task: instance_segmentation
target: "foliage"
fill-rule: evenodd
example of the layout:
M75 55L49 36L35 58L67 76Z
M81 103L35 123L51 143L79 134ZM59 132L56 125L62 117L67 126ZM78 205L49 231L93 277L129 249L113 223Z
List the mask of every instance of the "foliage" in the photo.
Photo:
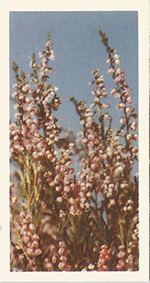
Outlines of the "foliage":
M33 71L27 76L22 70L19 74L19 68L14 61L13 66L16 79L13 96L15 100L16 122L11 122L10 129L10 144L11 162L17 165L17 171L12 173L18 181L10 184L10 197L11 223L10 236L11 243L10 266L11 271L122 271L138 271L139 250L138 245L138 175L133 176L133 169L138 159L137 134L137 115L132 105L132 98L126 80L126 76L120 64L119 56L114 49L110 48L106 35L100 29L99 34L108 54L107 62L109 65L108 72L113 78L115 85L110 94L107 93L103 75L99 74L99 70L92 71L94 79L90 84L94 85L93 96L93 102L88 108L83 100L79 102L73 97L68 98L74 105L80 120L81 128L78 134L79 143L73 136L62 137L63 130L59 125L54 113L58 110L61 100L57 93L58 89L50 84L50 75L55 72L49 65L49 60L54 60L55 56L49 34L45 49L39 53L40 62L38 64L34 53L30 65ZM119 129L112 129L112 117L109 113L110 105L104 101L108 95L112 95L118 100L117 111L122 111L121 124ZM81 170L76 175L72 164L74 155L80 155Z

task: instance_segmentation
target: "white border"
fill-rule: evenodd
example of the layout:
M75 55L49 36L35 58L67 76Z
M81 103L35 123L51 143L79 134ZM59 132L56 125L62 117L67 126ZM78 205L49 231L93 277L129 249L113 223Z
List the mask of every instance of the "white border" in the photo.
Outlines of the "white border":
M149 219L148 215L149 209L149 172L148 168L149 160L149 144L148 140L149 134L148 130L149 104L149 52L148 37L149 31L148 27L149 19L149 4L148 0L140 1L142 0L88 0L78 0L74 1L66 0L44 0L40 1L36 0L28 0L24 1L14 0L0 0L0 96L1 100L0 107L0 132L1 136L0 157L1 157L0 164L1 196L0 201L0 223L3 227L0 231L0 281L7 282L12 282L33 281L58 282L93 281L97 282L106 281L140 281L144 282L149 280ZM9 190L9 128L9 54L9 11L84 11L82 10L91 11L138 11L139 23L139 134L140 138L139 142L140 160L139 164L140 188L140 269L138 272L23 272L21 273L9 272Z

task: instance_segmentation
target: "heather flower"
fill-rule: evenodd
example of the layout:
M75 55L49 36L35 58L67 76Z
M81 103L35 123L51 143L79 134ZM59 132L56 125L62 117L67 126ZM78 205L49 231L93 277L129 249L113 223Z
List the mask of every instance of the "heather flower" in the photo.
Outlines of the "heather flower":
M110 105L105 103L102 103L101 106L102 109L105 109L110 107Z
M137 124L138 123L134 122L130 125L131 130L136 131L137 129Z
M91 262L88 266L89 271L90 270L94 270L95 267Z
M87 138L83 138L81 142L82 144L86 144L88 142Z
M103 97L107 97L107 92L104 92L100 95Z
M132 113L135 109L132 107L128 107L130 106L126 107L125 111L127 114Z
M25 84L27 85L23 86L22 90L23 92L27 92L30 88L30 85L29 84Z
M16 92L13 92L12 97L14 98L19 96L19 92L18 91L14 91Z
M99 98L95 98L94 101L96 104L99 104Z
M111 94L114 95L115 94L117 90L114 88L111 90Z
M45 265L46 270L49 271L53 271L53 264L49 262L46 262Z
M29 228L30 231L33 232L35 231L35 227L34 224L30 223Z
M114 54L113 57L115 60L119 58L120 56L116 54Z
M111 66L108 70L108 74L113 74L114 72L114 70Z
M96 84L100 84L105 82L104 81L103 76L98 76L96 80Z
M108 57L106 61L106 63L110 63L110 58Z
M114 62L116 65L120 65L120 60L119 59L115 59ZM115 55L114 54L114 56L115 56Z
M132 103L132 99L131 96L127 96L129 97L126 97L126 102L130 104Z
M114 80L116 84L120 83L122 81L122 77L119 75L117 76L116 77Z
M122 117L120 120L121 125L122 124L126 124L126 117Z
M110 208L116 204L115 200L114 199L110 199L108 206L108 208Z
M125 108L125 104L122 102L120 102L117 106L116 108L119 109L124 109Z
M125 264L125 261L123 260L119 260L117 266L117 270L120 271L121 271Z
M114 95L115 98L118 99L121 97L121 93L118 91L116 91Z
M123 258L125 256L125 252L122 250L120 251L119 252L117 255L118 258Z

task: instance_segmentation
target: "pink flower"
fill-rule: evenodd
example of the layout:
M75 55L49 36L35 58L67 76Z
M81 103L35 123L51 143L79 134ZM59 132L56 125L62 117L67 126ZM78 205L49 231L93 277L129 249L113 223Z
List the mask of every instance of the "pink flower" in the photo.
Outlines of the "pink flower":
M25 84L27 85L23 86L22 90L23 92L27 92L30 88L30 85L29 84Z
M34 240L32 244L33 249L34 248L38 248L39 244L38 242Z
M60 262L58 266L60 270L63 270L64 266L65 268L65 263L64 262Z
M102 103L101 106L102 109L105 109L110 107L110 105L106 103Z
M138 147L136 146L132 148L132 152L135 153L139 152L138 151Z
M122 124L126 124L126 117L121 117L120 122Z
M133 136L132 136L135 141L137 141L138 137L138 135L137 134L133 134Z
M111 66L108 70L109 75L110 73L114 73L114 70Z
M32 237L33 240L38 241L39 241L40 238L39 237L37 234L34 234Z
M127 96L129 97L126 97L126 102L130 104L131 102L132 104L132 100L131 96Z
M113 90L112 88L111 94L114 95L115 94L117 90L114 88Z
M113 206L116 204L115 200L113 199L110 200L110 205Z
M107 97L107 92L104 92L100 94L104 97Z
M88 265L88 269L90 270L93 270L95 266L91 263Z
M134 262L133 260L133 256L134 255L130 254L127 259L126 262L127 264L132 266Z
M121 63L119 59L115 59L114 62L116 65L120 65L120 63Z
M108 57L106 61L106 63L110 63L110 58Z
M19 96L19 92L15 91L14 93L13 91L12 97L14 97L14 98Z
M121 249L117 255L118 258L123 258L125 256L125 252L122 250Z
M120 175L123 171L123 166L121 165L119 166L115 169L114 174L116 177Z
M131 130L136 131L137 129L137 124L138 123L134 122L130 125Z
M120 183L120 188L123 189L127 189L128 188L128 184L124 183L122 183L121 185Z
M32 215L28 214L26 216L27 223L31 223L32 219Z
M129 107L126 107L125 111L127 114L132 113L135 109L133 107L127 106Z
M38 55L40 59L43 59L43 56L42 52L39 52ZM31 62L32 64L32 61Z
M115 98L118 99L121 97L121 93L118 91L116 91L116 93L114 95Z
M117 58L118 60L120 56L118 54L114 54L113 57L116 61Z
M120 102L117 106L116 108L119 109L124 109L125 107L125 106L124 102Z
M29 230L32 232L36 231L35 230L35 228L34 224L31 223L29 226Z
M117 74L119 74L123 72L123 69L121 68L117 68L116 71Z
M60 258L60 260L64 263L66 263L67 259L65 255L64 257L63 254Z
M114 78L115 83L119 83L122 79L120 75L119 75L117 76L116 76L115 80Z
M62 210L60 210L59 215L60 218L65 218L66 215L64 211Z
M32 256L34 256L34 252L32 248L28 248L26 252L27 252L27 255Z
M53 267L52 263L48 262L45 264L46 269L49 271L53 271Z
M55 264L57 260L57 257L56 256L52 256L52 263Z
M96 82L97 84L104 83L104 81L103 76L99 76L96 80Z
M65 248L65 244L64 241L59 241L59 247L64 248Z
M119 260L117 266L117 270L120 271L121 271L125 264L124 260Z
M99 100L100 102L99 98L95 98L94 101L96 104L99 104Z
M61 203L63 199L61 198L63 197L57 197L56 200L57 202Z
M55 55L53 54L52 53L49 57L50 60L54 61L55 59Z
M23 242L26 244L30 241L30 237L24 236L23 238Z
M95 138L93 134L89 134L88 137L89 142L90 141L94 141Z
M86 144L88 142L87 138L83 138L81 141L81 144Z
M59 248L58 252L60 255L64 255L63 254L65 250L62 246L61 248Z

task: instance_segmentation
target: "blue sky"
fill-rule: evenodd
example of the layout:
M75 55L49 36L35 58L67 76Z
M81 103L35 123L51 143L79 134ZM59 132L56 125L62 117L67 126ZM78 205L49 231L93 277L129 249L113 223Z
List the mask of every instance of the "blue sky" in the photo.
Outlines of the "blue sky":
M55 73L51 78L51 83L59 88L58 94L62 99L63 104L61 105L57 114L55 113L58 117L62 126L72 128L75 132L80 128L79 119L74 109L74 105L68 100L68 96L74 96L78 101L82 100L86 101L88 106L92 101L93 97L90 92L95 87L87 85L93 78L92 71L99 68L104 77L108 93L110 92L114 85L111 75L107 74L108 66L106 62L107 54L105 50L105 46L101 43L101 39L98 32L100 28L105 33L109 39L109 45L113 48L117 49L117 54L120 54L121 64L127 76L127 81L131 91L134 105L137 109L138 99L138 16L137 12L131 11L113 11L107 12L103 11L87 12L10 12L10 93L13 93L12 84L16 81L12 69L12 62L15 61L19 67L27 73L30 73L29 63L34 52L38 55L38 52L45 48L48 32L51 31L51 39L54 44L53 48L56 56L55 62L51 62L51 67L55 68ZM116 100L110 94L107 99L112 106L111 113L114 118L114 127L117 127L117 122L120 116L121 112L116 109ZM13 103L11 99L10 108L10 118L13 119Z

